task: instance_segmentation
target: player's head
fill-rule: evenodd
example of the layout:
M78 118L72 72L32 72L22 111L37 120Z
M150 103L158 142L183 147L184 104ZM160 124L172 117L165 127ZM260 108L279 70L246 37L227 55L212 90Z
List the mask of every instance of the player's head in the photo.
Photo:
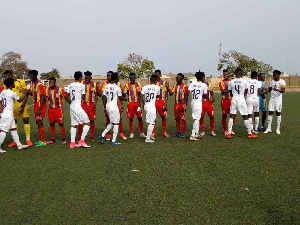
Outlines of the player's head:
M150 80L151 84L156 84L158 77L156 74L152 74L154 75L151 75Z
M235 74L236 78L239 78L243 76L243 70L241 68L237 68L235 71Z
M10 88L14 88L14 82L15 82L13 78L9 77L10 78L6 78L4 81L4 84L7 88L12 89Z
M11 70L6 70L5 72L4 70L3 77L6 78L12 78L13 76L13 74Z
M29 76L31 80L32 81L36 81L37 80L38 72L37 70L30 70L29 72Z
M120 80L119 79L118 73L114 72L113 74L112 72L110 83L116 83Z
M251 79L257 79L258 75L259 74L255 71L251 71Z
M86 71L85 73L84 71L85 81L86 83L90 83L92 79L92 72L88 71Z
M225 80L228 80L229 78L229 73L228 69L224 69L223 72L223 76Z
M280 79L281 71L277 70L274 70L273 73L273 78L276 82L277 81Z
M108 71L107 74L107 81L109 81L110 83L111 79L111 75L115 72L111 71Z
M136 74L132 72L130 73L129 74L129 79L131 83L135 83L136 78Z
M50 77L49 80L49 86L50 88L54 88L56 85L56 78L54 77Z
M203 77L205 77L205 75L203 71L202 73L199 69L199 71L195 73L195 76L198 82L201 81L202 81Z
M157 75L157 80L160 80L161 78L161 70L155 70L155 75Z
M82 76L83 76L81 71L77 71L74 73L74 77L75 81L81 82L82 78Z
M184 79L184 75L182 73L178 73L176 77L176 82L181 84Z
M265 81L265 73L259 73L258 76L258 80L261 81Z

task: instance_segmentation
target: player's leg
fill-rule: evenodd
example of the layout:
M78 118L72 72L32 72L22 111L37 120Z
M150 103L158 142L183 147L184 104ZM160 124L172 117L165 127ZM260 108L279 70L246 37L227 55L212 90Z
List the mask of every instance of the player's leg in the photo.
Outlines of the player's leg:
M181 125L179 109L178 110L179 105L177 104L175 104L174 107L174 115L176 127L176 133L172 136L175 137L180 137L181 133L180 135L181 128L180 130L180 125Z
M109 115L111 123L113 124L113 130L112 141L111 145L119 145L122 144L116 141L119 129L120 119L121 118L120 111L118 110L113 110Z
M146 114L146 123L148 123L147 134L145 141L147 143L151 143L155 142L155 139L150 136L152 136L155 124L156 116L156 109L152 109L148 110L145 110Z
M20 143L19 136L17 132L17 130L15 124L15 120L12 118L8 118L8 121L7 119L9 126L8 125L9 129L10 127L11 135L14 141L17 145L18 149L21 150L26 148L30 146L26 145L23 145Z
M29 121L29 111L28 113L28 117L26 112L26 117L23 117L24 128L26 139L26 145L33 146L33 144L31 140L30 141L31 135L30 137L31 129ZM25 112L25 110L23 114L24 116Z
M81 138L81 137L83 130L83 124L79 124L78 127L78 140L82 139Z
M88 116L84 110L83 109L79 109L78 114L77 114L80 120L80 124L83 124L83 131L81 137L82 138L78 141L78 145L82 147L89 148L90 146L85 142L85 138L87 135L90 129L90 120Z
M6 136L7 132L3 131L5 130L0 130L0 153L5 153L6 151L1 149L1 145L2 146Z
M139 125L140 133L140 137L146 138L146 136L144 132L143 122L142 115L142 110L138 111L138 104L135 110L135 114L137 115Z
M193 107L192 105L192 115L193 121L194 119L192 133L190 137L190 141L195 141L200 140L198 139L202 137L198 135L199 131L199 124L201 116L202 111L201 109L200 111L200 107ZM202 105L201 108L202 109Z
M236 99L232 99L231 101L230 110L230 117L228 123L228 132L227 137L228 139L232 139L232 129L234 122L234 121L236 117L237 109L238 105L237 107L237 101Z
M204 120L206 110L207 112L206 107L206 102L204 102L202 106L202 111L200 121L201 132L200 135L203 136L205 135Z
M95 131L95 127L96 111L96 107L94 103L90 103L89 107L89 111L88 115L90 122L90 140L91 142L95 142L94 135Z
M216 133L214 131L215 118L214 117L214 107L212 103L213 102L210 102L208 108L207 113L210 118L210 135L215 137L216 135Z
M57 123L58 122L60 129L62 137L62 144L66 144L65 129L63 117L63 109L61 108L57 108L59 109L56 109L55 119Z
M185 114L185 110L182 104L181 106L180 111L179 115L180 113L180 119L182 127L180 138L184 138L185 136L186 125Z
M71 124L70 133L71 137L70 144L70 148L75 148L80 146L75 142L77 129L79 122L80 124L80 119L79 119L75 109L70 108L70 114Z
M56 120L55 115L55 109L51 108L49 108L48 111L48 117L50 128L51 140L46 143L48 144L52 144L56 142L55 139L55 124Z
M13 147L17 146L17 143L15 141L11 142L8 146L9 147ZM15 123L16 129L18 129L17 124L17 119L15 119ZM16 118L16 117L15 116L15 118Z
M111 124L110 123L109 117L107 112L105 113L106 121L106 127ZM109 141L111 137L111 135L109 131L107 134L106 141Z
M133 127L134 112L135 110L134 111L134 107L133 103L128 103L127 107L127 111L126 116L129 120L129 124L130 134L129 138L131 139L134 138Z
M276 104L276 109L277 123L276 134L281 134L280 132L281 118L282 102L283 101L277 101Z
M271 133L272 131L271 126L272 128L272 123L274 111L276 111L276 107L275 102L274 100L270 99L269 104L269 111L267 121L267 128L265 132L263 133Z
M244 122L244 124L246 128L248 134L248 138L251 139L257 138L257 135L253 134L252 131L253 126L251 127L248 114L249 114L248 108L245 100L243 99L239 99L237 104L238 106L237 108L238 110L241 114L243 118ZM252 107L251 110L252 112Z
M259 120L259 115L260 105L259 98L257 98L254 103L253 107L254 117L254 133L257 134L258 134Z
M46 145L45 132L45 128L43 122L43 118L45 117L46 109L46 104L45 102L41 108L41 113L42 114L38 115L37 114L39 107L39 102L38 102L36 103L35 104L35 109L36 125L37 123L40 139L40 141L36 142L34 145L37 147L41 147Z
M133 127L133 118L129 118L129 122L130 134L129 138L132 138L130 139L134 138Z

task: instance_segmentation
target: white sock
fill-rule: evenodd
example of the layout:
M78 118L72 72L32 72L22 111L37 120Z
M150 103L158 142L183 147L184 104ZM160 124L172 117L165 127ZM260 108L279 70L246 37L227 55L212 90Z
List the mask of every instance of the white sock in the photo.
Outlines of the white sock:
M244 120L244 124L247 130L247 133L250 134L251 134L251 126L249 120Z
M147 137L145 137L149 140L150 139L154 128L154 124L149 124L148 126L147 133Z
M19 140L19 136L17 132L17 130L13 130L12 132L11 130L11 135L14 141L15 143L16 141L17 146L21 146L22 145Z
M81 136L81 140L84 140L90 128L90 126L88 125L84 125L83 127L83 131Z
M200 132L199 131L199 120L194 120L192 132L192 135L190 136L195 137L196 133Z
M258 131L256 130L258 130L259 122L259 117L255 117L255 126L254 130Z
M273 117L272 115L268 115L268 119L267 123L268 125L267 130L271 130L272 121Z
M103 137L110 131L113 126L113 124L111 123L109 124L108 125L104 131L103 132L101 136Z
M232 132L233 120L231 117L228 122L228 133L231 134Z
M73 127L72 126L70 130L71 138L71 142L75 142L76 134L77 129Z
M0 147L2 145L4 141L6 136L6 132L2 131L0 133Z
M249 120L250 125L250 129L253 130L253 122L252 118L247 119Z
M281 115L279 116L277 116L277 129L280 130L281 119Z
M119 123L118 125L114 125L113 129L112 142L116 142L117 137L119 128Z

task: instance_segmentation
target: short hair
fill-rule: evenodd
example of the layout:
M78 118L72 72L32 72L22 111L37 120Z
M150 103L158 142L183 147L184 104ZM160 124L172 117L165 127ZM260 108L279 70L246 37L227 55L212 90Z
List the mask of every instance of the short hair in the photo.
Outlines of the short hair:
M281 71L275 69L273 72L273 74L280 75L281 75Z
M85 74L83 75L88 76L92 76L92 72L88 71L87 71L83 73Z
M257 77L258 75L259 74L255 71L251 71L251 78Z
M49 81L52 80L56 82L56 78L55 77L51 77L50 76Z
M80 80L78 79L82 78L82 72L80 71L76 71L74 74L75 81L76 80Z
M38 71L36 70L31 70L30 69L29 74L36 75L37 76L38 75Z
M229 72L228 69L223 69L223 74L225 72Z
M201 80L204 76L205 78L205 73L200 71L199 69L199 71L195 73L195 76L197 80Z
M161 74L161 70L155 70L155 73L157 73Z
M118 73L114 72L115 73L112 73L111 77L111 81L114 81L118 79L119 78Z
M183 80L184 78L184 74L180 73L177 74L177 75L182 77Z
M12 74L12 71L10 70L5 70L3 74L4 75L8 74Z
M115 73L112 71L108 71L107 74L111 73L109 74L111 74Z
M156 81L158 77L156 74L152 74L154 75L151 75L150 80L152 82Z
M135 76L137 75L133 72L131 72L130 71L129 76Z
M238 75L242 75L243 74L243 70L241 68L237 68L235 71L235 74Z
M261 72L257 75L260 76L265 75L265 73Z
M9 87L14 83L14 79L12 78L6 78L4 81L4 85L8 88Z

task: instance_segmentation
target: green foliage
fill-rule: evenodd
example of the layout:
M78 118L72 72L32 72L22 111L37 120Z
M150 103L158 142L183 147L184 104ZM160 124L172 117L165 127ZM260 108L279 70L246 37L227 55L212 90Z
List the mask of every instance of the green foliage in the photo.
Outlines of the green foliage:
M119 74L120 78L127 78L129 77L129 73L133 72L136 73L138 79L139 78L150 77L153 73L155 68L154 66L154 62L146 58L145 59L140 55L138 55L134 53L130 53L128 57L122 62L118 64L118 68L117 71Z
M269 64L264 63L263 61L259 61L254 58L252 58L234 50L232 50L227 53L223 53L221 63L218 64L218 70L228 68L230 74L232 75L234 74L234 70L238 67L242 69L243 69L244 73L248 74L252 71L262 72L266 74L270 74L273 69L273 67Z
M40 74L40 78L44 80L47 80L51 77L59 78L61 77L60 74L59 70L55 68L51 68L53 69L51 71L46 73L42 73Z
M28 71L29 71L28 67L28 63L22 60L21 54L13 52L8 52L4 54L3 54L1 58L0 59L1 62L0 67L0 74L4 74L2 73L6 70L11 70L15 76L19 78L26 79L28 78Z

